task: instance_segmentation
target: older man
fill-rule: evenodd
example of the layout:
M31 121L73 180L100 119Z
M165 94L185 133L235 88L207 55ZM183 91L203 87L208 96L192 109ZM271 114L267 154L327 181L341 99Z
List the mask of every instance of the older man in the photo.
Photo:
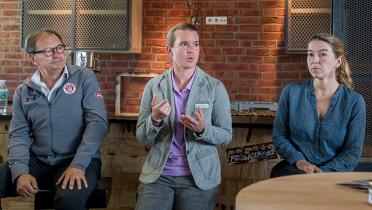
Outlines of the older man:
M102 93L94 73L90 70L66 65L65 47L59 34L54 31L46 30L29 35L26 42L27 59L38 68L31 78L26 79L15 91L13 102L13 115L10 125L9 143L8 147L9 155L9 161L0 165L0 198L19 195L28 197L43 189L56 189L54 200L56 209L85 209L85 204L89 196L95 188L100 175L101 164L99 148L109 128L107 119L107 115Z

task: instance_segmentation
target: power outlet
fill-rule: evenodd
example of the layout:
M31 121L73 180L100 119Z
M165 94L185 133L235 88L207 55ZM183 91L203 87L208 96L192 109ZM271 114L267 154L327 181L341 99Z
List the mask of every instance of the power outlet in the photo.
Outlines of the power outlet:
M227 25L227 17L225 16L207 16L206 19L206 24L209 25Z

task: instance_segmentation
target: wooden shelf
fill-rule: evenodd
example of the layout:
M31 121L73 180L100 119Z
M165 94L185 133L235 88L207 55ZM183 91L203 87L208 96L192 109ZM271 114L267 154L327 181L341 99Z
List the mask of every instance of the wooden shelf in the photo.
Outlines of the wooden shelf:
M119 10L79 10L79 12L78 13L82 15L113 15L122 16L127 15L126 12L127 11Z
M331 13L331 9L327 8L302 8L300 9L290 9L291 13L296 13L296 14L300 13L307 14L329 14Z
M72 11L70 10L30 10L29 9L28 14L33 15L72 15Z
M122 16L127 15L126 11L120 10L80 10L79 9L78 14L83 15L115 15ZM27 14L34 15L72 15L72 11L70 10L32 10L27 12L29 13Z

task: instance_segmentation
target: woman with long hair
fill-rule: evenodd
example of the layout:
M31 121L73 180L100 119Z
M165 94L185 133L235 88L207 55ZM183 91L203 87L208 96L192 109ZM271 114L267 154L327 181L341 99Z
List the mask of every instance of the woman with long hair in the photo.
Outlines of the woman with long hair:
M338 37L328 34L316 34L308 44L307 57L307 64L312 80L289 84L284 88L280 99L279 106L274 124L272 140L277 151L284 160L277 164L271 171L271 177L305 173L314 173L344 171L353 171L359 161L364 141L366 112L364 98L352 89L351 72L344 54L344 45Z

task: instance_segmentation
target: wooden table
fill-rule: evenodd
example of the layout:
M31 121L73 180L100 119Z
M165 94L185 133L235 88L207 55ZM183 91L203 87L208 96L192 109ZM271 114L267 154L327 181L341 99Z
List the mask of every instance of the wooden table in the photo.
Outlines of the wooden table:
M336 173L329 173L309 174L288 176L265 180L248 186L244 188L237 194L236 201L236 210L311 210L372 210L372 205L368 204L368 195L367 191L351 188L346 186L338 185L340 183L355 180L363 180L372 179L372 172L338 172Z

